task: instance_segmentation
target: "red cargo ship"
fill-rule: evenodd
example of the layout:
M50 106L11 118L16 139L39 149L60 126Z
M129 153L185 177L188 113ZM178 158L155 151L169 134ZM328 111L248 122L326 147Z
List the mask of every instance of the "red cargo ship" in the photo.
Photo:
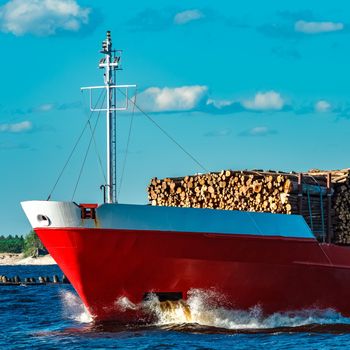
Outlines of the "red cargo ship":
M115 146L115 111L128 108L128 89L133 85L115 85L115 71L119 68L120 60L113 49L109 31L101 51L104 55L98 66L105 69L105 85L83 89L106 89L106 106L99 109L91 106L91 110L105 111L107 115L107 167L106 202L100 205L78 204L71 202L41 201L25 201L22 206L32 226L52 256L69 279L90 313L97 320L137 321L142 312L134 305L139 305L151 295L157 295L160 301L186 299L192 289L213 290L222 296L225 306L234 309L248 309L257 305L266 313L312 309L333 309L345 315L350 316L350 248L329 243L319 243L302 216L265 213L189 208L182 208L118 204L116 199ZM123 89L126 97L124 106L116 107L115 89ZM120 304L120 300L129 300L129 307Z

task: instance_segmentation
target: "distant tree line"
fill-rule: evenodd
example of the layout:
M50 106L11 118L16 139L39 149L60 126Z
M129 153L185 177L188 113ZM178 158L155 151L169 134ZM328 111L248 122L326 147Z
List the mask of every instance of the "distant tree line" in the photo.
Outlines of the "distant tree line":
M25 240L23 236L17 236L19 235L14 236L10 235L5 237L4 235L0 236L0 252L3 253L7 252L10 253L20 253L22 252L24 248Z
M0 253L24 253L25 256L37 256L42 254L46 254L47 252L42 243L37 235L34 231L30 231L25 237L16 235L14 236L11 235L7 236L0 235Z

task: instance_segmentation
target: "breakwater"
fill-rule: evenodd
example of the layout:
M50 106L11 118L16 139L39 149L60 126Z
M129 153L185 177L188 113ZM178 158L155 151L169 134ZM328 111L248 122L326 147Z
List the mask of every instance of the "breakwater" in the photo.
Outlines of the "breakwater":
M17 275L13 276L14 277L9 277L5 275L0 275L0 286L31 285L35 285L58 284L70 284L70 283L66 276L64 274L60 279L58 275L53 275L51 279L49 276L29 277L22 278Z

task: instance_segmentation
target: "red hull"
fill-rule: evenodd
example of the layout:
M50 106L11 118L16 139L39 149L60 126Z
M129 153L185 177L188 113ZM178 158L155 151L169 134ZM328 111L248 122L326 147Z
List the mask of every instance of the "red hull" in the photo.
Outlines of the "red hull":
M103 229L60 228L39 228L35 230L46 247L71 282L90 312L99 320L125 320L138 316L123 312L115 303L121 297L126 297L135 304L140 303L147 292L182 292L185 299L190 289L213 289L225 296L227 305L232 308L245 309L258 305L267 313L314 308L332 308L345 315L350 315L350 248L332 245L320 244L310 239L257 236L145 231L134 231Z

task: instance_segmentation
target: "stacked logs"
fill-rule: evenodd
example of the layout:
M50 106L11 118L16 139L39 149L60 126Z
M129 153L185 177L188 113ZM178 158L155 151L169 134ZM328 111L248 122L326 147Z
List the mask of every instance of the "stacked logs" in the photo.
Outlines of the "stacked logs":
M332 227L334 234L334 239L335 243L350 245L350 169L343 169L345 170L330 171L332 178L332 186L334 190L332 197L331 213ZM317 171L313 170L315 171L310 171L310 173L318 176L325 175L326 172Z
M148 197L151 205L181 207L205 208L277 213L286 214L301 214L317 237L321 240L335 236L336 242L344 244L350 244L350 193L349 169L339 171L329 171L325 172L313 170L303 174L256 170L250 171L239 171L227 170L216 173L199 174L176 178L152 179L148 187Z

